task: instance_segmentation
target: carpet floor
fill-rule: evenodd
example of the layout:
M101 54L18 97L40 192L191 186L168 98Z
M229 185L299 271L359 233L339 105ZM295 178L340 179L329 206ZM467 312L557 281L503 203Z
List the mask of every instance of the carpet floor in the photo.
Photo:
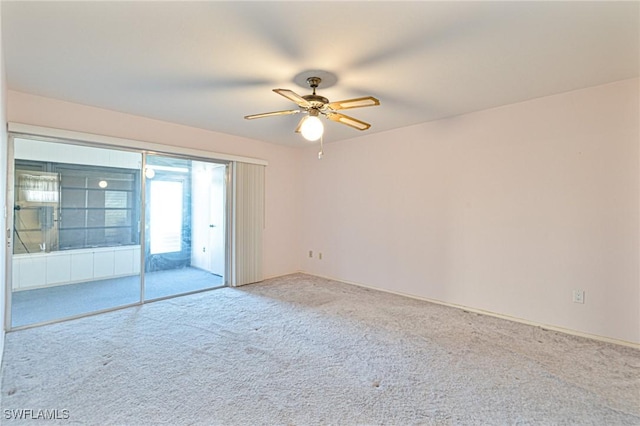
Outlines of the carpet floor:
M3 424L50 424L127 425L161 424L178 425L341 424L429 425L524 424L640 425L640 352L632 348L600 342L301 274L294 274L239 288L225 288L7 334L2 370L1 401ZM15 420L26 413L28 417L57 415L61 420L32 422Z

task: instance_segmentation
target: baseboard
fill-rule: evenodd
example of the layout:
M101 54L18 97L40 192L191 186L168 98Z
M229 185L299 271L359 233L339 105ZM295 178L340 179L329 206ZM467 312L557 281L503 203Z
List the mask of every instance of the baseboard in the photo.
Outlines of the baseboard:
M295 274L299 274L314 275L300 270L296 270L298 271L289 272L281 274L264 277L260 282L283 277Z
M424 301L463 310L475 313L494 317L558 332L590 339L629 347L640 350L640 343L636 343L614 338L586 333L579 331L547 324L540 323L520 318L484 310L466 306L454 304L434 299L419 296L407 293L399 292L355 282L349 281L327 276L310 273L303 271L297 272L343 283L360 287Z

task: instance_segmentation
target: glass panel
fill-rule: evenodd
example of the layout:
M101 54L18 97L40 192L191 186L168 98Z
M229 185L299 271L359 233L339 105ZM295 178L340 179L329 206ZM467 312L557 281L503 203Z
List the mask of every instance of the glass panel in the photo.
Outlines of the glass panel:
M140 176L141 154L115 150L15 138L14 143L15 158L14 191L15 195L11 309L12 327L51 321L140 302L140 250L139 225L141 205Z
M149 204L151 212L161 212L161 214L157 214L150 215L150 254L158 254L176 252L180 252L182 248L183 206L183 191L184 181L170 181L152 180L149 184L150 189L149 194L150 200Z
M65 200L64 209L73 208L84 208L86 201L86 189L81 189L67 188L63 186L61 198ZM64 186L64 180L63 183Z
M147 168L145 175L147 192L146 197L147 251L145 255L145 300L154 299L217 287L224 285L225 262L225 207L226 165L153 155L147 155L146 160Z

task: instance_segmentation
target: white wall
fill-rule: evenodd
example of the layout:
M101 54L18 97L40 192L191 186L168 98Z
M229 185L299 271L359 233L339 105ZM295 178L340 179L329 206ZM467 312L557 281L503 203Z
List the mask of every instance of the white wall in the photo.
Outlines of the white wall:
M532 322L640 344L639 221L639 97L638 78L530 101L326 145L324 160L317 160L316 147L307 148L302 158L302 270L323 276L501 314ZM572 289L586 290L586 304L572 303ZM306 251L322 252L324 259L308 259Z
M127 114L12 91L8 91L8 120L14 122L96 134L221 153L264 159L270 163L266 168L266 196L264 242L264 276L271 277L299 271L299 192L299 159L301 150L228 135Z

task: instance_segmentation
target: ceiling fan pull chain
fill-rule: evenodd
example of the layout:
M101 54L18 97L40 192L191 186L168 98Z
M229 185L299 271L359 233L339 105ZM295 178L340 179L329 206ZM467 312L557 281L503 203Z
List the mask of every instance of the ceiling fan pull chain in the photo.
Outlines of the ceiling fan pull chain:
M323 151L323 136L321 136L320 139L320 150L318 154L318 159L320 160L322 159L324 154Z

